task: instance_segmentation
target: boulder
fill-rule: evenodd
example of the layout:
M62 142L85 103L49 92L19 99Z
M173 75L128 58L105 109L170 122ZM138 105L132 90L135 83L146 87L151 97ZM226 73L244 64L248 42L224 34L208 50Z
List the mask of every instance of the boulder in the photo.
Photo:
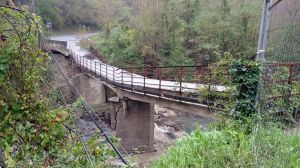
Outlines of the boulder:
M163 117L170 118L176 117L177 115L173 110L166 108L158 106L155 106L155 110L156 114L157 114Z

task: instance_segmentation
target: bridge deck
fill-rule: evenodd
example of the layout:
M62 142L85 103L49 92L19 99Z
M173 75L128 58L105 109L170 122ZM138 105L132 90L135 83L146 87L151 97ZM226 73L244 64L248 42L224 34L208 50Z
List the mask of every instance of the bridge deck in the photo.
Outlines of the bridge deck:
M97 59L89 59L88 57L84 57L90 52L81 48L78 46L79 38L73 36L68 35L62 36L52 37L50 43L57 40L67 40L67 48L74 63L81 68L85 69L90 73L106 81L115 86L125 90L135 91L144 93L148 94L152 94L161 97L166 97L181 101L193 102L194 103L200 103L198 97L199 89L209 88L218 91L224 91L228 88L220 85L212 84L201 84L198 79L203 80L204 76L196 76L196 70L197 66L175 67L172 69L166 69L169 67L157 67L156 72L145 72L148 68L120 68L116 67L103 63ZM189 69L194 73L192 78L197 78L197 80L189 79L191 74L183 74L182 69ZM171 78L167 78L166 76L172 76ZM137 71L143 72L138 74ZM166 70L165 73L161 71ZM151 71L150 67L148 71Z

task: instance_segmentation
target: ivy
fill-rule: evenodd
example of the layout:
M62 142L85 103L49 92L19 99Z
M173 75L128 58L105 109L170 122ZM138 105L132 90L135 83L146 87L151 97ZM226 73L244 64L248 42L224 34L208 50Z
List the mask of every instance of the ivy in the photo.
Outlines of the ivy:
M225 53L225 56L221 59L215 64L211 65L210 70L212 75L208 77L208 81L210 81L210 86L204 87L200 89L200 100L206 102L209 106L209 107L218 111L221 110L226 117L229 116L234 118L238 120L244 120L252 116L256 113L255 102L256 104L257 89L260 76L260 65L256 62L244 57L238 56L234 57L229 53ZM223 91L218 91L217 86L218 85L222 86L227 89Z
M235 118L240 119L245 119L245 118L253 116L256 112L255 104L256 102L257 88L259 80L260 67L259 64L253 61L250 61L246 59L237 59L232 61L230 65L230 70L229 70L231 78L233 84L236 88L236 92L234 96L236 100L234 109L235 113L233 114Z

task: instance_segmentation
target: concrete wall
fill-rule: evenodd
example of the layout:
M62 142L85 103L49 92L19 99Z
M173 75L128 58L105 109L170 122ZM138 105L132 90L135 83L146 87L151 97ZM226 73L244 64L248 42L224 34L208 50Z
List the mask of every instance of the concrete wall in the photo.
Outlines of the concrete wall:
M73 82L76 87L79 91L83 98L91 105L100 105L106 103L105 89L105 85L98 81L100 80L85 74L80 74L73 78Z

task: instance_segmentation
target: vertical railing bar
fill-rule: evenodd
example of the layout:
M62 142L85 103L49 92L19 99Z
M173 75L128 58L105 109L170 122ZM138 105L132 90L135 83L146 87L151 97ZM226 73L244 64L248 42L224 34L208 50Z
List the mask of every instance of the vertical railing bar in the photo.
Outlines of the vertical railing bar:
M91 61L92 60L87 59L86 63L87 61L87 72L93 71L91 69L91 63L90 65Z
M100 63L100 79L102 75L101 71L102 73L102 63L100 61L99 65Z
M93 70L93 66L92 68L93 64L91 59L90 61L90 70L92 74Z
M77 60L77 66L79 66L80 62L79 63L79 58L80 57L76 56Z
M291 82L292 79L293 71L293 65L290 65L289 67L289 71L288 84L292 84L292 80Z
M134 90L133 83L133 71L131 74L131 82L132 92Z
M113 67L113 83L115 83L115 67Z
M78 57L75 57L76 62L76 66L78 66Z
M92 60L90 60L89 65L89 71L92 72L93 71L92 64Z
M80 67L82 67L82 57L80 57Z
M162 95L161 92L161 83L162 75L161 68L159 68L159 91L160 97Z
M180 91L179 92L181 96L182 94L182 84L183 72L183 68L181 65L180 70Z
M95 77L97 77L97 68L96 70L97 61L95 61Z
M293 70L293 65L290 65L289 68L289 73L288 82L289 88L292 88L292 84L293 84L292 80ZM292 89L289 89L288 92L288 97L291 97L292 91Z
M123 69L121 69L121 84L123 87Z
M106 82L108 78L107 77L108 72L107 69L108 71L107 65L106 63Z
M145 94L146 82L146 78L147 72L147 68L148 67L144 66L144 84L143 88L144 86L144 91L143 91Z

